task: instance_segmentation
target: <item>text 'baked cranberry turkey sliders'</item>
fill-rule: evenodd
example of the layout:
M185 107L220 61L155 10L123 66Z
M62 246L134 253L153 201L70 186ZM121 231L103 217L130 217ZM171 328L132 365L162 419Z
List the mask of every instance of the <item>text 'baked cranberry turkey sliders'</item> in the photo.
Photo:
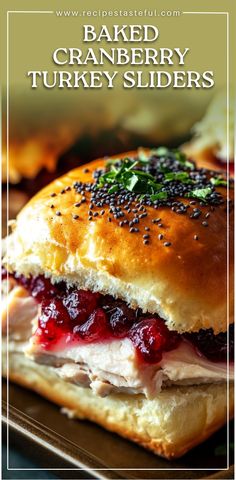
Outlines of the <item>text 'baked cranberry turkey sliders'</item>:
M76 416L94 421L168 458L178 457L205 439L227 421L227 376L229 380L229 418L233 411L233 335L232 262L227 266L227 211L232 216L230 199L233 189L219 173L199 168L181 152L162 149L132 152L108 161L98 160L70 172L42 190L21 211L6 242L3 275L3 285L6 295L3 307L3 327L6 331L7 309L9 316L9 373L10 379L34 390L71 411ZM231 219L228 230L230 237L233 228ZM227 285L229 289L229 305L227 305Z

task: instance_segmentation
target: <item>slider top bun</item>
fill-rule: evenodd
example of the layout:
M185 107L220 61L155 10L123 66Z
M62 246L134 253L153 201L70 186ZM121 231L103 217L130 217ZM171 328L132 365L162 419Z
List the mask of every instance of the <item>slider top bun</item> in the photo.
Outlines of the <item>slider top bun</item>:
M134 308L138 307L151 313L157 313L166 320L168 328L181 332L212 328L216 334L227 329L227 244L226 227L227 223L225 203L212 209L207 220L208 226L203 226L202 221L206 220L205 215L210 209L209 205L200 206L202 213L200 218L191 220L189 213L196 205L190 207L184 215L177 214L167 207L146 207L147 215L138 223L139 233L130 233L130 225L118 226L122 218L116 219L109 212L110 206L92 209L100 214L89 219L89 192L84 194L87 200L78 207L74 205L84 196L78 193L73 186L74 182L93 182L92 174L95 169L104 167L104 160L100 159L71 171L53 182L34 196L19 214L12 233L8 238L8 252L4 259L8 269L27 275L45 274L57 282L63 280L70 284L75 283L81 288L89 289L121 298L127 302ZM230 299L230 322L233 322L233 305ZM145 245L143 237L147 233L150 237L149 245ZM138 152L129 152L119 157L133 157ZM225 197L227 188L217 187L218 191ZM126 218L133 218L134 213L126 213ZM229 235L232 236L232 221L229 225ZM230 261L229 267L230 279L233 273ZM229 280L230 297L233 283ZM165 242L170 242L171 246L165 246ZM160 233L165 237L160 240Z
M202 168L206 168L211 170L222 171L226 172L227 166L228 165L217 159L209 148L207 149L196 151L193 144L189 143L190 144L186 144L180 149L188 156L186 157L190 158L196 162L198 166ZM230 173L232 177L232 162L230 165L231 166Z

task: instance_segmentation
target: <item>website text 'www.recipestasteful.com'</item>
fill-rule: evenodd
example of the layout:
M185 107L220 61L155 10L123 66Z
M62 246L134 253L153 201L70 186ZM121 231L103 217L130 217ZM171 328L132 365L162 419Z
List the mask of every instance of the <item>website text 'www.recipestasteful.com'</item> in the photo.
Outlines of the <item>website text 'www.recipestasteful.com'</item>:
M182 12L179 10L160 10L155 9L131 10L106 10L98 9L96 10L56 10L54 14L58 17L66 17L70 18L83 17L99 17L103 18L112 17L134 18L143 17L174 17L178 17L182 15Z

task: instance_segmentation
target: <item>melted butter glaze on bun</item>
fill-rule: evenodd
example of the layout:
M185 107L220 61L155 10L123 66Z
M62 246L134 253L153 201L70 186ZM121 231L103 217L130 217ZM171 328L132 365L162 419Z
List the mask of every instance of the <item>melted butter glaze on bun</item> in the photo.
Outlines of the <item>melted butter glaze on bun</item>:
M56 180L41 191L25 206L18 216L12 233L8 239L8 255L4 258L8 269L27 275L44 274L56 282L62 280L70 284L76 283L81 288L89 289L121 298L134 308L139 307L145 312L157 313L166 321L168 328L181 332L212 328L216 334L227 329L227 244L226 187L215 187L225 201L215 207L209 205L190 198L180 199L184 206L189 205L184 213L179 214L169 205L160 205L156 208L152 205L145 205L145 209L138 210L134 202L124 211L125 215L120 217L111 209L112 205L94 206L91 202L91 194L81 183L95 182L93 175L96 169L104 168L105 162L102 158L76 169ZM119 158L136 157L138 152L128 152ZM193 218L195 208L201 209L200 215ZM233 226L230 220L228 231L231 239ZM233 310L232 301L230 301L230 319ZM138 223L128 223L138 217ZM233 274L230 261L229 270ZM233 285L229 280L230 291Z

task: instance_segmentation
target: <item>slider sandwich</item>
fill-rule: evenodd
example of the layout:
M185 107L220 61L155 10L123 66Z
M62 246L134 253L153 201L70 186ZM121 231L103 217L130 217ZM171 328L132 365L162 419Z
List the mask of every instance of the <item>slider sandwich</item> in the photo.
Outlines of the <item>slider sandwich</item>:
M7 310L8 322L9 375L11 380L35 391L70 411L76 417L93 421L167 458L179 457L220 428L233 413L233 334L232 261L226 245L232 250L232 207L230 198L233 194L232 182L225 179L219 173L199 168L182 153L161 148L149 151L139 150L108 161L98 160L71 171L42 190L25 206L11 226L12 232L6 240L2 283L5 297L2 310L3 333L7 335ZM7 338L2 343L6 351ZM3 368L6 375L5 354ZM227 242L227 216L229 237Z

